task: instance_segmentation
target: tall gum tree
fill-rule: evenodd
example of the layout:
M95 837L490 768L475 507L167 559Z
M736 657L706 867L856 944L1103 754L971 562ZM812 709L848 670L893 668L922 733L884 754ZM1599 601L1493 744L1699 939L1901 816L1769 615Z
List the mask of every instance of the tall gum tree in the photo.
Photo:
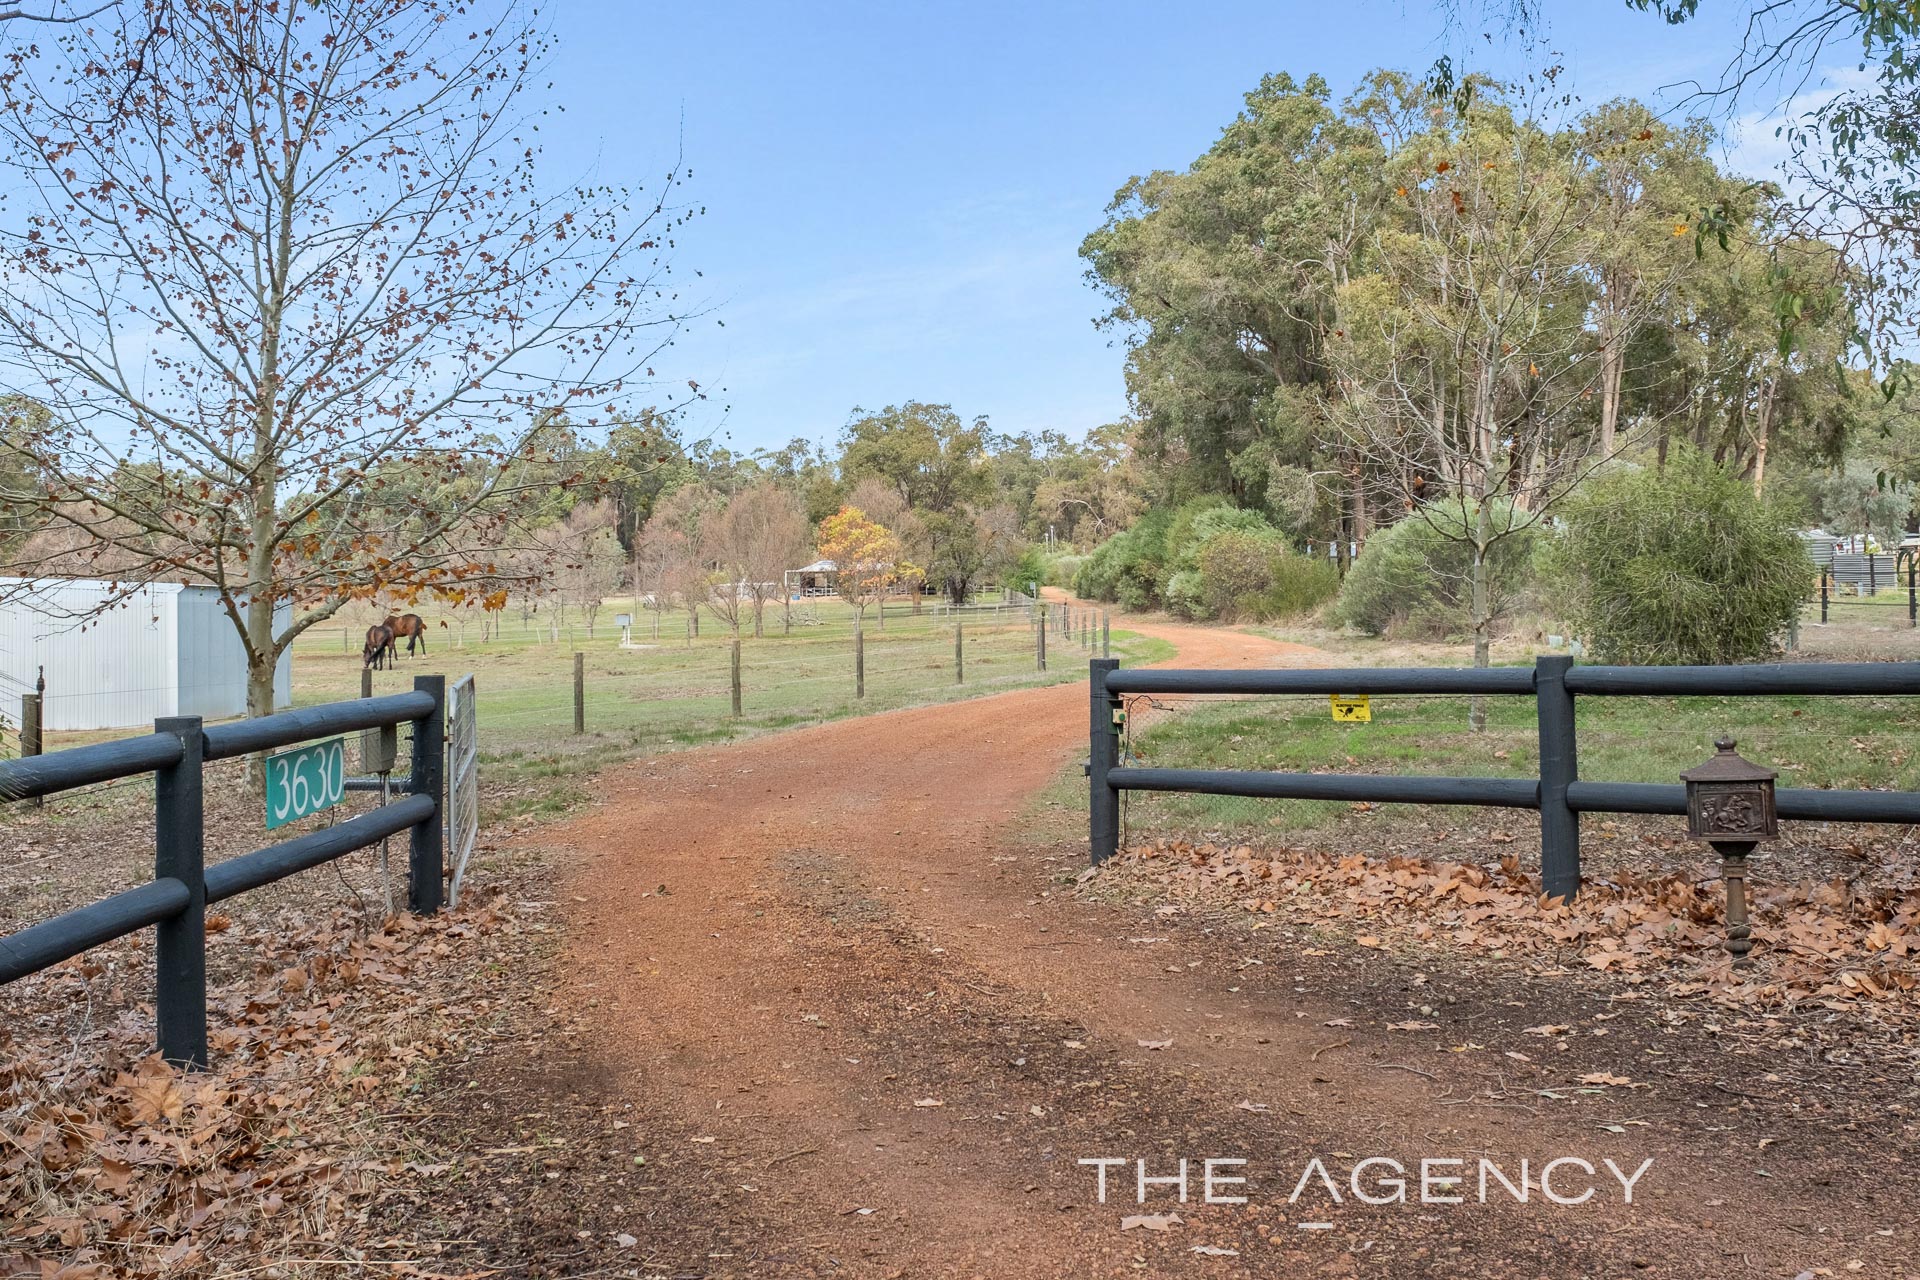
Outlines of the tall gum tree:
M1113 198L1105 224L1086 238L1080 250L1092 282L1113 304L1099 323L1128 343L1127 385L1139 422L1137 438L1145 465L1177 472L1172 497L1223 491L1249 507L1264 505L1272 475L1332 490L1352 534L1361 536L1369 518L1359 480L1367 465L1328 424L1328 401L1337 395L1325 345L1338 324L1336 293L1368 270L1374 226L1392 196L1383 168L1388 149L1419 127L1419 87L1393 72L1378 72L1338 104L1322 77L1265 76L1211 148L1183 171L1160 171L1133 178Z
M91 542L125 599L149 581L213 585L246 651L249 712L270 712L275 663L301 633L356 598L504 599L503 579L539 572L540 557L509 556L518 500L570 479L543 451L543 435L563 418L577 431L612 417L677 324L665 253L688 211L668 205L677 174L652 195L612 186L544 186L537 172L548 40L534 10L508 0L478 6L453 0L175 0L171 4L119 5L38 45L14 45L0 63L0 157L13 173L0 205L0 266L11 286L0 320L0 380L44 409L44 419L1 433L0 501Z
M1474 666L1488 666L1496 609L1490 565L1496 545L1535 526L1598 462L1591 448L1589 404L1601 381L1600 362L1592 358L1591 312L1598 294L1591 245L1604 196L1582 178L1576 138L1523 120L1489 91L1464 114L1448 116L1401 146L1389 161L1400 206L1375 235L1378 272L1341 290L1342 328L1329 348L1343 391L1341 419L1384 496L1468 551ZM1625 331L1642 322L1649 298L1617 315ZM1484 728L1485 705L1475 699L1469 726Z

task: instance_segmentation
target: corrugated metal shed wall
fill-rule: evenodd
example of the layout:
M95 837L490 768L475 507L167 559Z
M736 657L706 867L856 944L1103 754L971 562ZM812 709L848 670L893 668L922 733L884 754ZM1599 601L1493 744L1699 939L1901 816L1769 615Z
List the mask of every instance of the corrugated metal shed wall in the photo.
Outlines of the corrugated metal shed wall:
M214 588L196 586L182 589L178 604L177 654L178 690L178 714L214 719L245 714L246 684L244 650ZM283 654L275 674L275 709L290 706L290 655ZM276 629L286 626L290 619L290 607L283 605L276 613Z
M86 580L0 579L0 587L28 587L0 604L0 712L10 724L17 720L20 694L31 691L42 667L46 676L45 725L49 730L86 730L142 726L163 715L198 714L211 719L243 715L246 707L243 651L211 588L156 585L141 589L127 604L95 617L92 612L107 597L107 584ZM290 703L290 663L284 655L276 675L276 703Z

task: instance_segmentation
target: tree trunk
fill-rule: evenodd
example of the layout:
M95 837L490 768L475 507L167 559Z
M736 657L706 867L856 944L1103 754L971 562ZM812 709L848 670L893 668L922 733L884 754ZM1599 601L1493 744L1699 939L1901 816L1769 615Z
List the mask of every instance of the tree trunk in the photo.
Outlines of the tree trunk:
M1472 579L1472 619L1474 630L1474 668L1483 669L1490 665L1490 633L1492 606L1489 577L1488 551L1492 533L1489 504L1483 496L1476 519ZM1487 724L1486 695L1476 695L1470 700L1469 727L1472 732L1484 732Z
M1602 354L1602 399L1598 451L1602 458L1610 458L1616 450L1617 427L1624 371L1624 352L1620 340L1610 339Z
M1776 384L1770 381L1764 389L1759 410L1753 466L1753 488L1756 498L1762 497L1770 438L1770 431L1773 414Z
M753 611L753 635L756 639L764 637L764 600L755 596Z

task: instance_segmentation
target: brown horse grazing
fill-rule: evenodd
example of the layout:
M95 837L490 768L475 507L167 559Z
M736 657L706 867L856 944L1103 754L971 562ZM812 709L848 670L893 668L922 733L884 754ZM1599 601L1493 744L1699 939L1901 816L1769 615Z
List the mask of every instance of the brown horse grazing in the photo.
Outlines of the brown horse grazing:
M368 628L363 649L363 666L378 670L391 663L394 657L395 643L392 629L384 625L376 625Z
M408 657L413 657L416 641L422 655L426 653L424 622L418 614L409 613L402 615L389 615L384 621L382 625L391 630L395 641L404 638L407 642Z

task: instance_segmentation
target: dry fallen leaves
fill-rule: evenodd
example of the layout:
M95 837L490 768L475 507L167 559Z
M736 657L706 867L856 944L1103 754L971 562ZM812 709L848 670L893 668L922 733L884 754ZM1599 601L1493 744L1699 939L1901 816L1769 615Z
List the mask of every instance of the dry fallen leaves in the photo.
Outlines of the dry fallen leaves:
M1323 927L1329 920L1348 921L1354 946L1385 950L1401 937L1549 966L1574 962L1635 984L1659 972L1682 983L1675 994L1706 994L1727 1002L1773 1004L1811 997L1832 1001L1920 1000L1920 889L1837 880L1808 884L1752 883L1752 911L1762 967L1739 975L1727 969L1723 949L1724 897L1721 885L1684 874L1613 873L1606 881L1587 884L1574 904L1544 897L1534 877L1511 852L1483 866L1400 855L1377 857L1294 848L1258 849L1242 844L1163 840L1131 846L1102 872L1155 882L1169 912L1182 910L1181 899L1223 899L1264 918L1285 912L1305 924ZM1308 947L1303 955L1327 954L1326 948Z
M211 1070L183 1074L153 1054L151 1012L69 1026L64 1020L23 1016L29 1007L110 1007L119 996L97 954L10 987L12 1020L0 1028L0 1220L13 1225L0 1248L0 1275L85 1280L214 1274L267 1257L300 1255L309 1221L363 1218L383 1179L444 1175L450 1166L381 1157L356 1143L356 1133L459 1042L446 1020L420 1018L421 1002L442 1002L471 971L455 948L476 938L516 932L512 911L476 892L462 911L429 918L400 916L369 932L355 910L343 908L317 919L286 911L250 932L225 916L208 924L229 954L253 955L251 978L210 989Z

